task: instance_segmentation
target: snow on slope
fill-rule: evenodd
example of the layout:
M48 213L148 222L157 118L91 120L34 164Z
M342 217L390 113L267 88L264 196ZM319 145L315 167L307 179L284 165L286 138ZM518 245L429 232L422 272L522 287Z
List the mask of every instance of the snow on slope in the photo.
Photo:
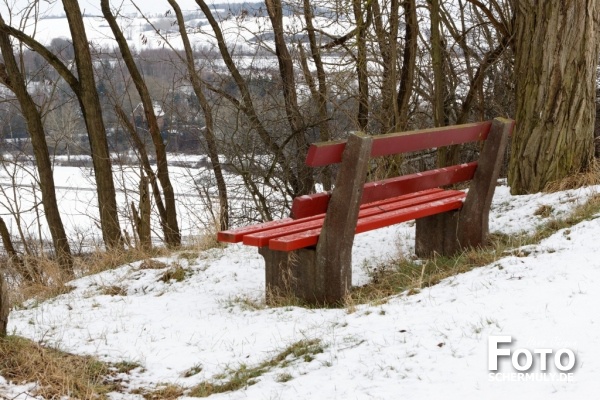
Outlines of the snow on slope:
M320 339L325 350L309 362L297 361L261 376L256 384L241 390L213 396L226 399L386 399L400 397L410 399L547 399L596 399L600 384L596 377L600 372L600 318L596 310L600 302L600 240L600 214L528 248L528 257L508 256L491 265L448 279L413 296L399 295L380 305L362 305L353 314L344 309L305 309L293 307L250 309L237 299L262 300L264 283L264 264L254 248L233 245L204 252L191 261L176 255L159 261L183 266L189 273L184 282L161 282L164 269L142 269L139 262L71 282L77 288L72 292L38 305L34 303L11 314L10 331L74 353L95 355L107 361L137 361L144 367L128 378L130 388L149 387L168 382L189 387L239 365L257 365L300 339ZM489 335L512 335L514 348L570 348L578 357L573 382L496 382L489 379L487 346ZM492 230L509 234L532 230L543 219L533 214L542 205L552 206L555 215L565 214L576 204L598 191L599 187L550 194L510 197L507 187L497 187L490 224ZM411 253L414 236L414 225L409 223L358 235L354 248L354 284L366 282L365 263L374 267L378 261L402 252ZM27 388L11 386L0 378L0 396L11 398ZM110 296L101 294L104 287L120 285L128 295ZM192 367L202 365L202 372L186 379L183 374ZM114 394L113 399L141 399L140 395ZM288 382L279 382L283 373L292 376Z

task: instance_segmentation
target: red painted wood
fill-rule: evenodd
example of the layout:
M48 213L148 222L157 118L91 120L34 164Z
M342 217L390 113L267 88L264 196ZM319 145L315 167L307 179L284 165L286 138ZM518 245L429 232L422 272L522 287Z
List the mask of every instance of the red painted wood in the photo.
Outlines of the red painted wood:
M423 204L450 197L461 198L465 196L465 192L450 190L445 190L432 193L428 193L408 199L391 199L379 202L368 204L359 211L359 219L374 215ZM275 238L318 228L322 226L325 217L322 213L320 216L297 220L293 224L289 224L283 227L276 227L258 232L249 234L243 236L243 244L261 247L270 245L270 240Z
M456 165L388 179L365 184L361 204L365 204L371 202L394 197L424 190L471 180L477 167L477 162L473 162L466 164ZM301 196L294 199L292 206L292 217L296 219L308 217L326 212L330 196L329 192L316 193L318 194Z
M271 221L250 226L227 230L218 232L217 237L218 241L222 242L235 243L241 242L244 235L261 231L275 227L282 227L294 222L293 218L286 218L281 220Z
M432 215L461 208L463 203L464 193L460 193L448 198L414 206L363 217L359 217L356 230L356 233L360 233L375 229ZM314 246L317 244L321 227L271 239L269 243L270 250L287 251L291 251L307 247Z
M371 157L405 153L445 146L472 142L486 139L491 126L491 121L476 123L404 132L373 136L373 143ZM306 164L313 167L339 163L345 146L345 141L331 141L311 144L306 159Z
M237 243L243 241L243 236L275 228L282 228L291 225L296 224L298 219L284 218L284 219L262 223L254 225L227 230L218 232L217 237L219 242ZM421 193L413 193L395 198L385 200L371 204L366 204L361 206L361 209L388 203L421 196L432 193L435 193L443 191L443 189L432 189L420 192ZM324 217L324 212L319 215L311 215L301 218L306 222L321 218L322 220Z

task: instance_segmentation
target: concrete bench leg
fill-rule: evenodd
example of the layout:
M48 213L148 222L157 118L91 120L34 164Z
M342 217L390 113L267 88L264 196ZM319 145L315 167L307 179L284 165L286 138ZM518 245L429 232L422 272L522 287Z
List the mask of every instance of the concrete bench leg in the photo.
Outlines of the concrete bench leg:
M311 305L339 304L343 301L351 287L352 265L351 254L364 184L366 178L373 138L367 135L356 133L349 137L342 158L342 162L330 200L318 243L316 247L287 252L274 251L264 247L259 249L259 253L265 258L266 270L267 302L270 303L278 295L291 295Z
M416 236L415 253L420 257L429 257L436 253L440 255L451 256L465 248L482 246L486 242L489 231L488 225L490 208L508 141L514 122L503 118L497 118L493 120L491 129L480 155L476 171L463 206L459 211L454 211L423 218L416 221Z
M416 229L415 254L419 257L424 258L428 258L435 255L452 255L460 250L460 245L457 234L459 215L459 210L451 211L434 215L416 220Z

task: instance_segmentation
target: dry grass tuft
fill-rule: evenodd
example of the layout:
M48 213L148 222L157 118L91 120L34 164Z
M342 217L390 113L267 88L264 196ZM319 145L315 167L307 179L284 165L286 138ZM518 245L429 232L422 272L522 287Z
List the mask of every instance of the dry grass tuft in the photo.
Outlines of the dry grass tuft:
M10 336L0 339L0 374L8 380L18 382L34 382L38 384L33 394L48 399L62 398L77 399L106 399L106 393L120 389L116 384L110 382L110 376L114 370L109 364L103 363L89 356L79 356L66 353L53 349L45 348L31 341L15 336Z
M586 186L599 185L600 183L600 159L593 159L586 171L572 174L564 178L550 183L544 188L544 192L555 192L578 188Z
M151 400L174 400L184 395L184 389L178 385L170 384L163 385L159 385L159 388L154 390L135 390L131 392L134 394L138 394L143 395L144 399Z
M437 256L423 260L415 260L400 258L392 262L375 266L369 270L371 282L363 286L353 288L345 302L345 306L349 312L353 312L358 304L379 304L384 302L391 296L405 292L410 295L419 292L422 288L437 284L443 279L466 272L478 267L491 264L522 246L535 244L561 230L569 228L583 221L597 218L600 211L600 194L591 197L584 203L575 207L568 216L560 218L549 218L534 231L523 235L508 235L498 234L490 235L488 245L482 248L468 249L452 257ZM546 206L539 209L539 214L543 216L549 215L552 210Z
M210 229L205 233L201 235L191 238L185 246L180 249L186 251L203 251L215 248L223 248L227 246L225 243L222 243L217 240L217 230L216 226Z
M113 296L126 296L127 294L127 289L123 287L116 285L112 285L110 286L103 286L100 288L100 292L102 295Z
M147 259L143 261L142 261L138 267L138 269L147 269L151 270L156 269L164 269L168 267L166 263L159 261L151 259Z
M180 282L184 281L189 272L182 267L178 265L168 269L168 270L163 273L159 280L166 283L173 281Z
M469 271L474 268L490 264L504 256L507 245L503 238L494 237L492 245L484 248L469 249L452 257L441 256L437 255L429 259L417 260L402 258L390 263L377 265L369 271L372 280L366 285L353 288L345 301L345 306L349 313L355 312L357 304L370 304L377 305L383 303L391 296L405 292L410 295L418 293L423 288L435 285L445 278Z
M46 258L23 257L23 265L15 265L15 263L9 263L5 271L7 284L9 289L11 304L18 304L28 299L35 299L39 302L67 293L75 289L66 283L73 278L61 269L60 265L53 260Z
M312 340L302 340L292 344L273 357L253 367L242 364L236 369L228 369L225 373L220 374L217 381L205 381L194 387L187 395L193 397L207 397L214 394L237 390L258 383L257 378L269 372L275 368L284 368L296 361L311 362L316 354L323 353L323 348L319 339ZM286 381L292 378L290 374Z
M34 299L39 302L67 293L75 289L67 284L74 277L64 272L58 263L52 259L44 257L23 257L23 265L18 265L9 262L5 273L11 299L11 304L20 304L29 299ZM94 274L142 259L147 264L159 263L149 258L166 254L166 250L154 250L150 252L145 252L134 250L127 251L99 251L74 257L74 272L77 277ZM163 264L159 268L167 267Z
M76 271L79 271L78 275L83 275L94 274L108 270L114 269L122 265L128 264L136 261L143 260L147 261L155 257L165 256L169 254L169 250L162 248L153 248L152 250L146 251L136 249L132 249L124 251L113 250L109 251L98 251L81 256L76 258Z

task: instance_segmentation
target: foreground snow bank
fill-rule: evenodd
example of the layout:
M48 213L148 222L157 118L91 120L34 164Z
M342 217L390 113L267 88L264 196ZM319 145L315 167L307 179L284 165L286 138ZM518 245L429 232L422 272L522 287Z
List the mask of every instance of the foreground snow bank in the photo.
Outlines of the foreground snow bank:
M109 361L134 361L143 366L126 378L130 388L153 387L164 382L190 387L242 364L255 366L293 343L305 339L320 339L324 351L309 361L298 360L262 375L257 383L242 390L213 396L234 399L386 399L400 396L411 399L446 398L456 399L555 398L560 399L595 398L600 385L595 377L600 373L600 318L595 310L600 302L600 239L600 217L559 232L523 253L525 257L508 256L492 264L449 279L414 296L397 296L378 306L364 305L351 314L344 309L252 308L263 299L264 265L256 249L234 245L204 252L194 257L178 255L161 259L164 268L149 269L139 262L71 282L76 290L41 304L33 304L11 314L9 331L78 354L92 354ZM577 365L572 372L574 382L551 381L527 382L490 380L488 365L488 339L490 335L512 335L514 348L571 348L577 356ZM542 206L550 206L554 215L564 214L599 189L595 188L511 198L506 187L498 187L490 221L491 230L511 234L533 230L544 218L534 214ZM410 223L359 235L354 246L354 284L364 283L368 278L364 268L402 253L411 254L415 227ZM181 266L187 272L184 281L162 281L166 269ZM0 378L0 396L11 398L30 389L12 386ZM113 398L142 399L140 395L114 394ZM106 295L109 287L118 287L120 295ZM508 363L501 363L502 372L515 372ZM201 371L192 377L183 377L193 367Z

